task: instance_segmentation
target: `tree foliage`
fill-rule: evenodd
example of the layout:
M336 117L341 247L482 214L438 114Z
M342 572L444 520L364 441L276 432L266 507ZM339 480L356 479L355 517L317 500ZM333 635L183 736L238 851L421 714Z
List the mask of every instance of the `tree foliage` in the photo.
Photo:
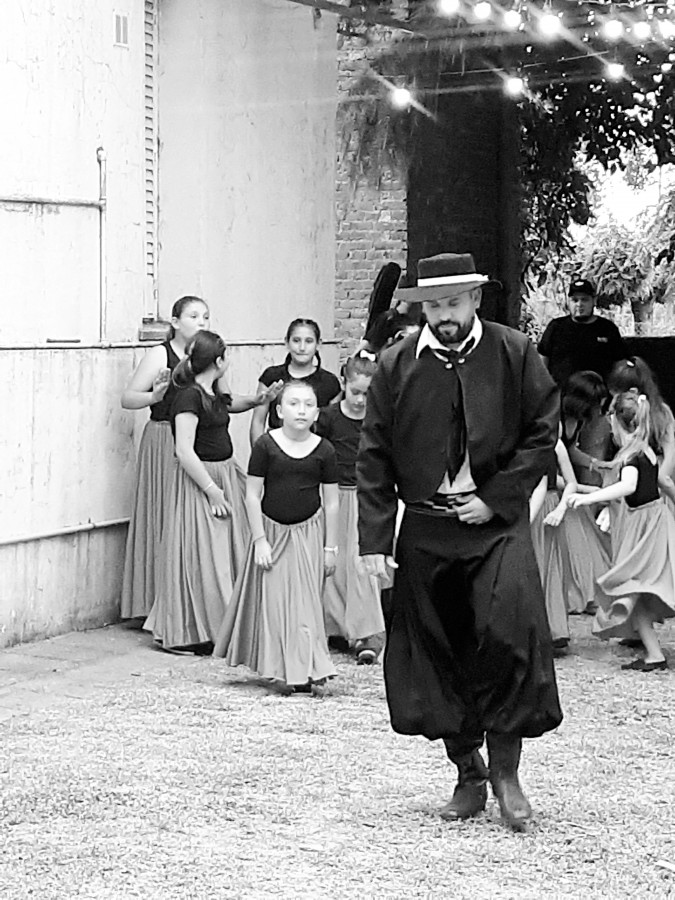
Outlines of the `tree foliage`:
M651 297L651 284L654 272L653 256L648 236L643 232L632 229L610 218L609 221L593 229L588 238L580 247L577 258L580 274L594 282L597 293L597 302L600 307L622 306L629 301L644 302Z
M571 223L585 224L591 215L593 180L579 162L581 155L608 170L626 167L636 147L652 150L658 165L675 161L675 77L669 69L670 46L653 41L646 50L622 41L613 49L613 60L624 64L629 77L610 82L605 73L607 46L587 42L587 54L560 41L506 44L494 40L494 33L474 34L458 41L445 26L437 41L411 36L389 42L371 58L371 71L355 81L343 114L345 148L355 176L376 180L385 167L405 172L418 148L420 116L436 113L438 95L457 89L501 90L506 72L520 73L530 85L522 99L517 101L521 138L522 231L522 273L544 271L548 259L569 255L572 246L568 229ZM389 102L389 85L404 85L413 91L417 103L406 110L395 110ZM435 23L426 3L413 4L418 21ZM675 226L667 250L675 258ZM675 202L670 212L675 221Z

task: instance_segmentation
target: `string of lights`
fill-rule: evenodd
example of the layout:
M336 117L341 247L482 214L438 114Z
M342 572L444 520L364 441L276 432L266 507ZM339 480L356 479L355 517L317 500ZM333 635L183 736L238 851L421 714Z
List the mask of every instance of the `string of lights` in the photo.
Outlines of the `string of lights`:
M665 78L669 79L675 63L675 0L541 0L535 3L528 0L428 0L411 6L411 14L405 21L375 2L349 3L332 0L289 0L369 27L376 26L403 33L410 42L410 53L419 53L419 47L442 50L443 56L457 58L457 70L442 73L457 83L423 91L427 94L500 87L511 97L530 96L536 86L584 82L628 82L640 95L650 96L649 84L658 87ZM403 83L401 78L381 79L389 89L391 102L396 108L421 107L416 98L414 85ZM508 68L497 61L484 69L466 64L472 52L493 50L497 55L511 49L519 59ZM549 57L546 63L529 61L530 56L541 55L542 50ZM348 102L358 102L359 96L349 98ZM569 55L569 47L577 51L576 55Z
M648 82L657 87L672 72L675 61L675 0L663 2L604 2L597 0L547 0L540 4L519 0L504 5L494 0L437 0L425 7L424 25L435 22L435 36L424 43L427 49L434 47L442 50L444 56L457 58L457 69L442 74L466 83L442 87L443 92L500 86L511 97L531 96L536 86L582 82L626 82L645 94L649 94ZM519 58L509 69L496 62L488 70L467 66L467 58L471 51L504 51L510 48ZM414 88L404 83L391 83L390 101L396 108L404 109L414 104ZM528 62L530 56L546 56L546 62ZM479 77L492 75L492 84ZM577 51L576 55L568 54L571 47Z

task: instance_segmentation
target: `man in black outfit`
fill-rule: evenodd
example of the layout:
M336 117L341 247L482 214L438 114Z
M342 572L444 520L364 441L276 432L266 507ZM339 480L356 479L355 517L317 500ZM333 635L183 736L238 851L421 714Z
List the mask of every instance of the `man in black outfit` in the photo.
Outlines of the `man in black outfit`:
M612 367L617 360L625 358L627 354L618 328L610 320L594 315L595 289L589 280L577 279L571 282L568 302L569 314L550 321L537 347L558 386L563 386L572 373L591 369L606 379Z
M530 537L527 498L547 468L557 438L558 391L527 336L475 316L487 277L477 274L470 254L445 254L420 261L418 287L410 290L410 299L422 302L427 325L383 352L370 388L357 465L360 551L366 571L384 578L388 566L396 569L391 610L387 611L387 642L383 668L392 725L396 732L442 740L460 775L452 799L440 812L445 819L464 819L485 809L489 778L505 822L516 830L524 829L532 811L517 779L522 737L535 737L558 726L561 717L543 595ZM391 558L398 498L406 505L393 562ZM489 756L489 772L479 751L485 739Z

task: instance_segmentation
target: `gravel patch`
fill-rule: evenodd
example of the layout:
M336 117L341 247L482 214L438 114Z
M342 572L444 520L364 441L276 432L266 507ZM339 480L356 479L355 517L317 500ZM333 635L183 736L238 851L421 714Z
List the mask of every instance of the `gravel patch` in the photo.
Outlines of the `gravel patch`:
M241 671L228 669L220 660L167 657L166 667L123 680L0 725L4 750L0 763L0 896L3 900L99 898L346 898L610 898L675 897L675 717L674 670L646 675L619 670L631 652L592 639L587 617L574 617L571 653L556 662L566 720L556 732L525 744L522 777L537 817L527 835L512 834L501 825L492 799L484 816L467 823L444 823L437 814L452 792L455 777L439 743L397 736L389 728L381 668L358 667L347 657L335 655L339 674L324 697L281 696ZM665 647L673 656L673 630L665 629Z

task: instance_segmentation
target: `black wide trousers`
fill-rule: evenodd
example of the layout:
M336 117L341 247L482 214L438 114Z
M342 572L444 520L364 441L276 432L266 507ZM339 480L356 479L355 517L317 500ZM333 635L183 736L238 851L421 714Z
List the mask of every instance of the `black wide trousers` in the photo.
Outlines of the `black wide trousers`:
M391 607L388 611L384 673L392 727L401 734L419 734L433 740L442 738L455 753L468 752L482 744L486 731L534 738L558 726L562 719L557 690L545 604L526 513L512 526L496 518L483 525L467 525L454 518L406 510L397 544L397 569Z

